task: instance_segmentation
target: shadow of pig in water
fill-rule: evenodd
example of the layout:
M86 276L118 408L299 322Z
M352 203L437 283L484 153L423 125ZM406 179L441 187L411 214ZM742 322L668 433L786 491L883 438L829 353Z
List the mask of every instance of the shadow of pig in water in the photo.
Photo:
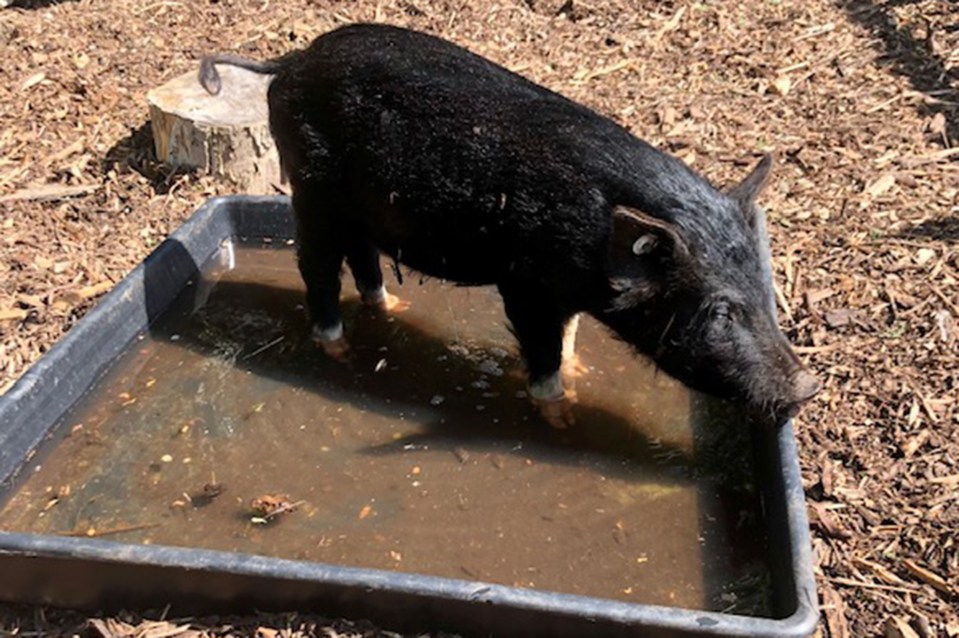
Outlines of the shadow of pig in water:
M579 382L581 402L576 406L577 427L554 431L537 416L525 395L522 366L493 290L454 288L432 281L423 286L408 283L401 291L414 302L409 313L385 317L349 298L342 305L354 351L348 365L330 360L310 341L300 282L284 277L270 284L225 278L199 294L200 300L184 299L151 328L151 336L229 362L232 366L277 383L277 389L293 387L318 395L361 420L363 412L376 414L417 426L413 432L386 444L372 444L361 452L372 455L398 453L424 446L456 452L460 446L502 448L503 441L513 442L509 452L529 458L544 450L575 449L633 462L618 464L626 475L638 464L647 474L655 468L674 476L696 471L694 438L689 425L689 397L685 390L637 360L624 347L593 325L581 332L581 351L601 364ZM548 453L553 462L565 455ZM654 400L641 398L644 391Z

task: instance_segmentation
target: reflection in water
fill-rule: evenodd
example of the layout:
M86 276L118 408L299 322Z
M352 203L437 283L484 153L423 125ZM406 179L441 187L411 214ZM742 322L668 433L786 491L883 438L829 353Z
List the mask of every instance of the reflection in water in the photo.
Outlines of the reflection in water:
M24 481L0 512L3 529L108 536L121 541L193 546L467 579L670 606L767 614L769 593L762 520L751 478L748 441L736 417L713 402L691 397L685 389L631 353L590 320L582 321L577 350L590 371L577 381L576 429L557 432L540 421L525 398L522 370L495 291L410 278L397 292L413 304L404 314L383 318L347 297L344 313L355 356L348 366L327 360L309 343L302 288L291 250L228 246L149 333L141 338L64 424L68 435ZM251 522L250 500L271 495L297 507L264 525Z

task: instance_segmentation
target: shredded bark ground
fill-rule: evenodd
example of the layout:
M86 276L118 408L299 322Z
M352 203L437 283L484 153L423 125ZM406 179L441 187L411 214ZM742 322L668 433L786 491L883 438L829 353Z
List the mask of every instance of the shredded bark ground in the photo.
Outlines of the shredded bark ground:
M425 30L451 39L612 117L661 148L676 154L718 184L732 183L766 150L776 150L779 164L762 202L769 210L780 314L784 328L826 387L796 421L823 611L819 634L833 636L959 636L959 434L957 338L959 307L959 6L948 0L753 0L694 2L659 0L368 0L53 1L21 0L0 11L0 42L4 42L0 89L0 388L5 389L206 198L229 190L205 175L170 172L152 158L145 95L148 89L193 68L202 54L226 51L263 59L300 47L334 26L354 21L383 21ZM190 633L266 637L277 635L391 635L373 628L290 616L161 621L129 616L98 618L36 608L3 607L0 634L171 637Z

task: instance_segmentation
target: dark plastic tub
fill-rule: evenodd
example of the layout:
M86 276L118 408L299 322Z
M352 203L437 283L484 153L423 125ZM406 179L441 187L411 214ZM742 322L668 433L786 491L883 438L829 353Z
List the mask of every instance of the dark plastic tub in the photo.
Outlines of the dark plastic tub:
M777 432L758 433L755 438L757 471L761 479L770 548L775 619L643 605L476 582L205 550L128 544L103 540L0 532L0 600L99 609L172 607L175 613L246 611L254 609L298 610L369 619L392 628L409 631L446 630L470 635L535 636L809 636L818 620L806 514L792 427L790 423ZM280 197L229 197L210 200L110 293L0 399L0 498L12 489L18 474L43 447L56 445L60 418L103 376L118 355L161 314L226 239L234 237L289 239L294 226L288 200Z

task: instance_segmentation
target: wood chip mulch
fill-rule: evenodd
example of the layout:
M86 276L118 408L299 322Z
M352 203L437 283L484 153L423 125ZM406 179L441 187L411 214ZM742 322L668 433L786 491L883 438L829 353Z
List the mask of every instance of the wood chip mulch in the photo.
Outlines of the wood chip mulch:
M796 421L823 608L822 636L959 636L959 338L959 6L948 0L752 0L697 2L661 0L367 0L76 1L22 0L0 11L0 40L3 44L0 90L0 392L8 387L114 284L210 195L230 190L204 175L170 172L152 158L145 95L148 89L193 68L201 54L220 50L262 58L287 51L344 22L374 20L409 26L445 36L619 120L643 138L676 154L719 184L735 181L764 150L777 150L779 161L763 202L769 209L781 320L791 339L825 383L825 389ZM0 620L0 635L106 634L108 621L138 625L129 619L34 623L35 610L8 607Z
M377 627L368 622L324 618L311 615L294 613L276 614L264 613L245 616L212 616L201 618L188 617L169 619L164 611L143 615L125 612L116 616L102 617L98 616L88 617L77 612L10 606L0 612L0 635L32 638L37 636L71 638L396 638L403 638L400 634ZM431 634L431 638L454 638L449 634L439 632Z

